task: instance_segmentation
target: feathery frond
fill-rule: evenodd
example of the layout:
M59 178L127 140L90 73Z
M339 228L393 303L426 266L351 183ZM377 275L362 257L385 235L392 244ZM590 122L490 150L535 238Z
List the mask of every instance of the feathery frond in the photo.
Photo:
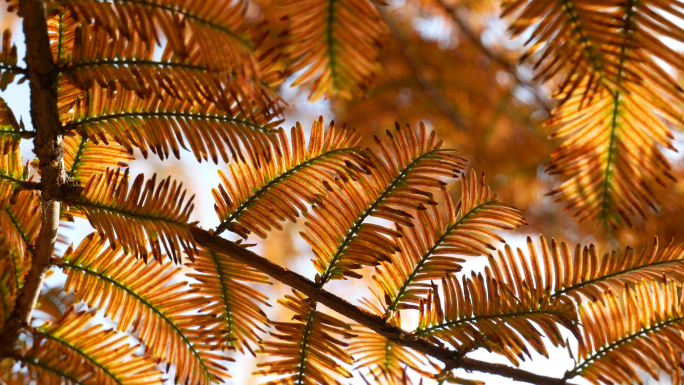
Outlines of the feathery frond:
M399 233L380 225L365 222L372 217L383 219L408 227L412 225L410 211L437 204L431 191L442 188L445 184L440 178L458 177L468 161L456 155L457 151L452 149L441 149L443 142L437 139L434 131L428 136L425 127L421 122L418 135L409 124L405 129L398 125L395 135L387 131L390 146L386 145L376 137L375 141L383 157L377 156L374 150L367 149L372 166L366 175L359 174L358 180L336 181L336 188L329 187L329 197L315 204L310 214L306 215L307 232L301 232L302 236L311 246L316 257L314 264L320 275L317 280L321 286L331 279L341 279L347 276L360 278L353 270L370 265L378 265L381 260L390 261L390 255L400 250L392 240L384 235L399 237Z
M280 4L285 13L283 19L292 21L287 33L287 43L290 57L295 59L295 63L289 68L290 73L304 70L291 85L311 84L309 100L314 101L322 97L329 98L336 95L347 99L355 97L363 98L380 70L379 52L386 27L373 2L366 0L318 0L312 1L288 0ZM379 0L373 0L377 3L384 3Z
M192 260L195 254L195 245L189 230L189 217L193 207L194 195L185 203L185 190L169 177L156 184L156 174L145 182L144 175L140 174L136 177L129 190L128 169L122 173L117 169L92 176L79 197L68 213L88 219L93 227L113 244L121 244L125 253L147 259L147 243L151 247L153 256L161 263L162 253L160 242L172 260L177 263L181 263L181 251L186 252Z
M134 355L139 346L129 346L126 335L120 335L112 330L104 330L102 325L87 326L95 316L91 313L83 312L76 313L72 307L60 320L35 330L34 334L36 338L33 348L23 355L21 361L29 365L47 375L45 381L55 381L54 375L68 380L86 384L103 384L134 385L161 384L161 373L155 369L155 362L147 357ZM79 368L86 368L85 372Z
M425 367L424 356L390 340L360 325L352 325L352 331L356 336L351 340L348 351L355 359L354 369L360 372L364 378L371 377L376 384L397 385L403 385L407 376L406 368L410 368L416 372L423 373L421 367ZM387 310L364 298L362 302L370 312L382 317Z
M488 269L484 275L472 273L470 280L464 276L461 284L453 274L446 274L441 281L445 299L443 305L437 287L434 283L426 301L421 301L419 326L414 333L419 336L427 336L439 338L451 344L463 353L483 347L490 351L503 355L517 366L526 355L530 357L528 345L538 353L548 358L548 353L542 337L546 336L554 346L565 346L559 325L577 334L576 315L574 304L565 297L554 301L546 294L540 295L534 288L526 285L513 291L494 279Z
M93 380L88 381L92 377L91 368L78 362L75 366L73 360L64 360L63 351L55 346L49 346L54 349L34 350L31 355L15 355L11 357L22 366L26 368L27 372L17 371L17 375L24 377L15 384L22 385L30 383L30 379L37 380L42 385L79 385L94 384ZM11 382L5 383L4 381L3 384L11 385L16 383ZM157 384L161 381L149 383Z
M489 255L490 250L495 250L492 241L504 241L495 231L510 231L518 228L526 223L519 210L507 204L498 202L498 195L491 192L484 179L484 173L478 184L476 173L471 170L470 177L464 176L461 180L461 199L455 208L448 193L444 190L445 201L448 220L444 224L438 206L432 206L429 210L418 210L415 225L410 227L399 226L396 242L401 252L391 256L391 263L384 263L377 268L373 279L389 301L388 310L392 312L408 308L417 309L420 301L428 293L430 286L427 282L441 279L445 273L461 271L461 264L465 260L455 255L476 256Z
M217 316L222 334L222 345L235 349L243 353L245 348L254 355L252 344L259 344L257 330L263 332L269 321L261 306L269 306L266 295L248 285L253 284L270 284L270 277L252 268L235 261L228 256L214 251L201 249L197 254L194 261L187 265L195 271L186 275L200 282L191 286L203 297L208 299L213 303L204 307L201 311Z
M639 372L643 371L658 381L662 371L673 377L673 383L680 383L682 362L681 348L684 344L682 337L684 330L684 299L677 283L669 280L665 282L643 281L631 289L628 285L621 295L617 295L612 291L604 292L602 300L586 304L580 310L580 320L583 330L579 346L576 366L563 377L569 379L579 375L595 384L604 383L643 384Z
M531 2L520 0L506 0L502 6L502 17L513 14L514 20L510 28L512 36L518 36L535 26L531 36L528 40L528 48L521 61L533 58L538 69L537 79L547 80L565 70L561 90L569 86L573 93L582 93L577 88L583 81L590 81L584 88L591 96L600 86L620 88L626 82L637 84L651 83L662 87L664 91L681 91L673 80L653 59L657 58L681 70L684 66L679 59L680 55L658 37L665 36L682 41L682 28L672 21L667 21L664 15L668 14L677 19L682 16L675 9L677 1L629 1L618 4L607 1L597 2L537 0Z
M119 86L135 92L138 96L147 98L152 96L181 99L199 104L213 103L223 110L229 112L236 108L235 103L240 103L240 110L247 110L253 105L260 105L265 112L279 109L277 96L273 96L268 90L261 90L262 84L252 84L247 88L226 71L218 71L203 63L201 52L190 52L188 57L182 58L167 50L163 52L162 59L155 59L154 46L149 46L136 35L130 39L120 37L113 39L109 33L98 26L82 23L76 26L75 38L71 50L66 52L66 61L59 69L77 88L84 90L91 89L96 82L102 88L115 88Z
M568 209L576 210L575 217L579 220L597 217L614 227L630 221L630 215L643 212L642 202L655 207L652 187L666 178L671 178L668 163L659 150L659 146L674 149L671 143L672 135L663 121L682 126L682 113L671 101L684 102L683 90L660 64L666 64L676 69L684 69L684 56L662 40L663 36L684 43L684 30L676 24L683 19L675 1L629 1L618 4L609 1L597 2L584 2L541 0L532 1L512 0L504 2L503 15L518 14L511 28L515 37L540 21L529 40L531 44L522 58L536 57L537 79L547 80L564 71L564 79L556 93L561 102L549 124L557 132L552 136L566 140L554 154L549 169L566 177L567 181L551 193L559 194L557 200L568 201Z
M75 129L85 137L101 136L105 132L109 134L132 154L133 147L138 147L146 158L148 147L162 159L169 157L169 146L175 156L179 157L179 145L185 149L183 135L187 138L197 159L207 159L207 150L216 163L218 150L227 163L229 159L223 147L225 142L234 153L240 151L240 139L250 141L247 145L254 146L265 139L256 131L267 132L278 122L271 121L281 114L281 99L271 85L265 83L253 84L247 88L230 74L211 68L199 59L197 50L190 52L190 58L181 57L167 46L160 60L154 57L154 45L149 45L137 33L128 39L125 35L111 36L110 31L98 25L88 25L74 18L72 8L54 13L49 21L53 54L65 76L59 87L60 114L67 130ZM134 31L137 23L131 19L127 30Z
M674 244L672 239L668 244L661 248L656 237L652 245L645 245L639 253L629 246L624 253L606 252L601 258L594 245L584 246L577 244L573 253L565 242L558 243L553 238L550 247L545 238L540 236L541 259L531 238L527 237L528 257L518 248L516 259L510 246L506 248L505 255L499 252L499 257L490 259L492 270L497 280L510 286L520 287L525 284L538 290L538 296L544 291L549 291L554 298L566 295L572 297L579 303L582 295L600 300L603 293L611 289L618 292L624 288L625 284L634 284L644 280L666 277L679 281L684 278L681 267L684 262L684 243Z
M354 369L360 372L362 376L372 378L374 384L383 385L403 385L407 376L406 369L407 367L420 372L420 366L424 364L418 354L405 347L387 339L375 332L357 325L352 328L352 333L356 335L350 343L349 352L354 358Z
M566 209L574 211L573 217L581 222L588 219L598 218L615 229L621 224L632 225L631 216L637 214L645 218L646 205L656 211L659 203L654 194L654 187L658 185L665 186L668 180L674 180L669 163L660 151L659 146L676 151L670 140L674 138L665 123L658 118L665 116L669 122L677 123L683 119L677 108L659 95L653 86L625 84L627 91L608 91L602 88L587 105L577 110L585 95L575 93L547 123L553 126L555 132L552 136L567 140L551 155L551 163L547 169L552 174L559 174L569 178L548 195L555 195L554 200L567 202Z
M218 322L212 315L197 312L209 303L208 299L196 294L197 290L189 288L187 282L177 280L181 268L174 268L170 261L162 265L155 262L146 263L142 260L122 254L122 247L105 248L105 241L94 232L83 240L75 251L71 246L56 263L68 275L64 291L76 293L76 301L82 301L88 304L89 308L104 309L104 315L115 321L118 330L126 332L132 327L132 331L144 345L146 354L173 365L176 370L176 383L207 384L228 375L225 368L215 361L231 359L211 352L221 333L213 326Z
M256 153L254 157L243 161L236 158L229 166L230 178L219 169L219 175L222 181L218 188L211 191L216 202L215 209L221 222L215 233L220 234L225 228L246 238L249 233L253 232L264 239L272 228L282 229L280 222L285 220L296 221L300 211L306 213L306 208L302 202L313 204L328 193L322 183L334 184L334 177L345 179L353 178L353 169L366 168L368 162L356 146L360 139L359 134L343 125L342 129L336 129L333 121L326 132L322 116L313 123L309 144L307 149L303 128L299 122L291 129L291 146L282 127L278 132L278 139L266 154Z
M285 295L284 299L277 302L294 313L292 322L272 322L276 331L270 333L279 341L265 341L258 352L268 356L283 357L277 360L258 363L259 370L254 374L263 375L285 375L282 378L265 383L265 385L285 385L289 384L306 385L341 385L340 378L351 378L349 371L337 361L349 364L354 362L345 349L347 345L343 340L353 337L349 325L338 319L320 312L316 310L316 304L300 293L293 290L293 295Z
M214 163L218 163L218 154L226 164L230 159L228 152L241 157L244 150L248 153L264 151L268 146L270 134L274 132L273 127L278 121L271 122L271 112L262 110L257 106L249 105L243 108L244 95L238 93L230 94L232 109L227 113L214 104L210 103L202 105L169 97L152 97L142 98L131 91L121 90L115 91L97 86L84 93L62 86L61 112L66 129L76 131L83 136L95 141L99 139L106 142L104 133L108 134L132 154L134 147L139 148L145 158L150 150L163 160L172 153L176 158L180 158L180 148L187 149L185 142L187 140L191 151L199 161L211 158Z
M169 0L55 0L57 4L70 10L77 20L93 20L95 24L114 35L118 34L128 39L140 39L149 47L164 41L172 52L181 57L186 57L196 50L201 54L203 63L221 70L231 69L243 80L258 79L260 74L257 61L253 52L252 44L246 35L246 29L243 25L243 3L224 0L212 3L184 2Z
M37 238L41 225L42 208L40 202L40 195L35 191L24 191L18 194L17 202L13 205L6 205L0 215L0 229L2 229L5 242L16 255L19 259L23 259L28 252L33 250L34 243Z
M64 150L64 164L69 174L73 179L86 182L95 174L103 173L110 168L114 169L128 167L127 161L136 160L123 147L106 136L108 140L109 144L97 143L86 138L80 137L66 137L63 142Z

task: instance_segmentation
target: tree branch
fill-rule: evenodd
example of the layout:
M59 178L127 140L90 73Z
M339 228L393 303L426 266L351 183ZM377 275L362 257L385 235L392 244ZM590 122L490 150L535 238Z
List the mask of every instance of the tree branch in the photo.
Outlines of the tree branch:
M193 225L191 225L190 230L196 242L202 247L226 254L238 261L258 270L283 283L303 293L315 301L321 303L340 314L376 332L389 340L440 360L450 369L462 368L466 370L483 372L503 376L519 381L542 385L561 385L566 384L566 380L539 375L506 365L484 362L465 357L461 357L453 350L434 344L423 338L418 337L398 327L387 322L382 318L355 306L343 299L321 288L317 288L314 282L299 274L284 268L234 243Z
M41 190L42 184L39 182L35 182L28 180L30 181L23 181L19 183L14 189L12 195L10 196L9 203L10 205L14 205L17 201L19 196L22 191Z
M26 45L27 76L29 80L31 96L30 102L32 123L36 134L34 142L34 151L38 157L41 174L42 212L42 224L36 243L30 270L5 328L0 336L0 358L9 355L15 347L17 339L22 328L30 324L32 313L38 298L54 249L59 223L60 203L56 199L62 199L66 178L63 163L62 130L57 107L57 72L53 63L48 34L46 10L44 0L20 0L20 11L23 18L23 29Z

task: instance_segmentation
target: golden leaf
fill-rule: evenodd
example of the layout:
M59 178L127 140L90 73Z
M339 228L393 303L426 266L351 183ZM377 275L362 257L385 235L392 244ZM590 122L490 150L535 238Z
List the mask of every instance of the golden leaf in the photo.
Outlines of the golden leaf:
M211 302L206 298L196 294L195 290L189 288L187 282L177 280L181 270L167 261L164 265L154 262L146 263L142 260L122 254L122 246L105 249L105 241L94 232L83 240L75 251L71 246L56 263L68 275L64 291L76 293L76 300L87 303L89 308L103 310L105 316L116 322L116 328L123 332L131 332L139 338L145 347L145 354L175 366L177 383L207 384L228 375L225 368L215 361L231 359L211 352L220 336L220 331L213 326L218 322L213 315L197 312Z
M65 152L64 157L64 163L70 177L76 180L87 182L93 175L105 172L108 169L123 168L128 167L127 161L136 160L133 156L128 154L122 146L115 142L108 145L101 143L96 143L84 137L66 137L63 142Z
M93 175L76 201L70 208L69 213L79 217L87 218L93 227L113 244L121 244L125 253L147 259L147 243L152 247L152 255L161 263L162 259L162 246L176 264L181 262L181 251L186 252L192 260L196 252L193 238L189 231L189 217L193 207L193 196L186 203L184 187L167 177L156 186L156 174L146 182L142 173L136 177L129 189L128 168L122 173L117 169Z
M510 231L518 228L526 223L519 210L504 203L498 202L496 194L491 193L482 176L478 184L476 173L471 171L469 181L467 176L462 177L461 199L455 209L448 193L444 191L448 220L445 224L437 206L417 211L417 220L409 226L400 226L397 231L396 243L399 247L400 252L392 256L390 261L381 264L376 270L373 279L379 289L383 291L388 301L388 311L392 312L403 309L417 309L420 300L426 296L430 287L427 282L440 279L447 273L460 271L464 259L456 256L477 256L488 255L493 248L492 241L504 242L494 231Z
M555 298L566 295L574 298L577 303L582 303L582 296L597 299L602 298L602 293L608 290L621 291L626 284L634 284L644 280L666 277L679 281L684 278L681 267L684 262L684 244L674 244L672 239L665 247L660 247L657 237L652 245L645 245L639 253L629 246L624 253L607 252L601 257L594 245L584 246L577 244L573 253L565 242L558 243L553 238L550 246L544 237L540 236L539 245L541 256L531 238L527 238L528 252L527 256L518 248L516 258L512 249L507 245L504 253L499 252L498 258L491 258L490 262L493 273L498 281L512 287L520 288L526 285L537 290L537 296L547 291Z
M35 191L24 191L18 194L17 202L13 205L6 205L4 209L0 214L0 227L2 230L5 241L20 260L24 259L27 254L33 251L33 245L38 236L41 225L42 209L40 201L40 194Z
M155 369L155 361L148 357L134 355L139 346L131 346L126 342L127 337L112 330L104 330L102 325L87 326L94 319L94 314L85 312L76 312L71 307L60 320L35 330L33 347L21 355L13 357L38 373L42 384L61 384L65 380L83 384L102 385L116 384L123 385L134 385L161 384L161 372Z
M376 384L397 385L404 385L408 380L407 367L419 373L424 374L425 356L387 339L373 331L360 325L352 325L352 331L356 336L351 340L348 351L355 359L354 369L358 371L367 382L366 377L371 377ZM388 311L384 306L378 306L380 299L376 297L377 301L373 302L365 298L361 301L370 312L381 317ZM366 373L362 370L366 368Z
M610 290L603 294L602 300L586 304L580 310L580 321L583 328L578 350L577 365L563 377L569 379L579 375L595 384L603 383L642 384L640 372L645 372L658 381L662 372L671 375L674 384L680 383L682 362L681 349L684 345L684 341L681 336L684 329L684 311L682 295L677 283L672 281L658 282L644 280L633 288L627 287L620 296Z
M278 139L266 154L256 153L254 157L243 161L237 158L229 166L230 178L219 170L222 183L212 193L216 202L215 209L221 222L215 233L220 234L225 228L245 237L252 231L264 239L272 228L282 229L280 222L285 220L296 221L300 211L306 213L306 208L302 202L309 204L315 203L328 193L324 184L334 184L334 177L347 179L354 178L353 170L348 164L367 168L368 161L361 150L355 147L361 138L353 129L348 129L345 124L340 131L331 121L329 129L325 132L322 117L313 123L309 145L305 148L305 134L299 122L291 131L291 146L282 127L278 132Z
M434 284L426 302L421 300L419 325L414 333L418 336L439 338L454 346L460 353L466 353L480 347L505 356L517 367L526 355L531 358L527 345L531 347L538 353L548 358L548 353L542 337L546 337L555 346L566 346L559 325L577 334L575 305L565 297L554 301L547 295L539 295L535 288L526 285L521 288L508 287L494 279L488 270L485 275L472 273L470 280L463 276L462 283L451 273L442 277L443 302Z
M197 254L194 261L187 265L195 271L186 275L200 282L190 285L202 296L212 302L201 310L217 317L222 333L222 346L227 346L243 353L245 348L254 355L252 345L260 342L257 331L263 332L269 321L261 307L270 306L267 301L268 297L253 287L252 284L270 284L270 277L252 268L234 261L230 257L211 250L202 249Z
M284 299L277 302L294 313L293 320L289 322L272 322L275 331L270 333L278 341L265 341L258 353L268 356L282 357L281 359L262 362L258 364L259 370L253 374L258 375L284 375L284 377L263 384L268 385L284 385L291 384L314 385L341 385L340 378L352 378L351 374L340 362L352 365L353 361L345 349L347 345L343 340L353 337L349 326L342 321L336 318L316 310L316 304L300 293L293 290L293 295L285 295Z
M684 69L684 56L662 41L664 36L684 43L684 30L675 22L665 21L670 16L679 21L683 15L674 9L676 1L629 1L620 5L607 1L595 3L566 1L538 0L532 1L508 0L503 3L503 15L517 14L511 28L513 36L517 36L539 22L528 41L529 45L521 60L535 56L536 78L544 81L564 72L563 79L555 95L562 101L548 124L556 130L553 136L566 140L554 154L549 168L554 173L562 174L567 181L551 193L558 194L557 200L566 201L578 220L599 219L612 227L631 223L630 216L636 213L644 215L643 204L656 207L652 189L656 183L663 184L663 179L672 178L668 162L660 152L660 146L672 149L672 135L664 122L682 125L682 111L671 103L684 101L683 90L658 61L678 69Z
M332 279L341 279L347 276L358 278L359 274L352 271L362 267L378 265L382 260L389 261L390 255L400 250L394 241L386 236L399 236L397 232L383 226L365 222L371 218L383 219L405 226L412 226L412 215L409 211L418 209L423 206L433 206L437 204L431 191L442 188L445 183L439 178L458 177L465 166L466 160L456 155L457 151L452 149L441 149L443 142L437 140L435 131L428 135L424 126L421 122L418 134L409 124L405 129L397 124L395 135L387 131L389 146L375 138L378 149L382 155L378 156L374 150L368 149L372 166L367 174L359 174L358 180L336 181L335 187L330 187L327 198L315 204L306 221L307 232L299 233L311 246L316 256L314 264L320 275L319 286Z
M373 3L368 0L317 0L305 2L297 0L287 0L280 4L285 13L283 19L291 21L287 34L288 55L296 61L288 69L291 74L304 69L291 86L302 84L311 84L309 100L314 101L322 97L329 98L336 95L350 100L353 96L363 98L381 68L378 59L381 43L386 27Z

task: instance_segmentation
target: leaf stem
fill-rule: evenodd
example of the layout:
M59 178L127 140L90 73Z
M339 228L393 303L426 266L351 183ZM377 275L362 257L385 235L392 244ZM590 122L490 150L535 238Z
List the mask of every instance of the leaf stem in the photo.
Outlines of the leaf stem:
M340 153L360 151L353 148L343 148L327 152L313 158L307 160L293 167L272 180L257 191L252 193L249 199L248 199L237 208L233 212L229 217L221 222L215 231L215 235L218 235L225 231L230 224L241 216L243 212L247 210L256 200L265 194L269 189L300 170L324 159Z
M486 362L460 356L457 352L431 342L421 337L412 334L386 321L378 316L353 305L344 299L319 287L309 279L297 273L284 268L257 254L221 237L214 237L210 232L191 225L190 229L196 242L203 247L223 253L301 292L312 300L321 303L336 312L372 330L389 340L440 360L449 367L494 374L520 381L540 385L566 385L566 379L554 378L533 373L506 365Z
M137 294L135 290L124 285L104 274L67 261L62 261L54 263L62 269L67 268L77 270L96 277L116 287L132 297L137 301L150 309L155 314L170 326L188 347L190 351L196 358L207 375L212 375L204 360L195 347L179 327L165 314L146 299Z
M421 258L421 259L416 265L412 272L403 283L392 303L388 306L388 310L392 311L396 311L396 308L403 297L406 291L417 275L421 270L430 257L436 250L446 239L451 233L452 231L456 229L467 220L470 216L475 214L478 210L491 203L492 202L486 202L477 206L471 210L453 225L449 226L445 232Z
M400 173L375 201L371 206L367 208L355 223L354 227L349 231L341 245L337 249L337 251L331 260L325 272L319 281L318 286L322 287L330 280L338 262L342 257L342 255L360 229L366 218L372 214L393 191L394 189L402 183L411 170L422 160L440 151L439 149L433 149L421 155L404 168Z
M107 114L99 116L91 117L78 121L71 122L65 125L65 130L74 130L79 127L95 123L99 123L105 121L126 118L172 118L193 119L231 123L238 125L242 125L269 134L274 132L270 129L250 122L224 116L195 113L171 112L161 111L157 112L141 111L139 112L131 112Z
M601 357L620 346L629 342L639 337L668 327L674 324L684 321L684 317L677 317L650 327L649 328L641 329L633 334L622 338L598 350L593 354L566 374L563 378L570 379L580 374L583 368L591 364L596 359Z

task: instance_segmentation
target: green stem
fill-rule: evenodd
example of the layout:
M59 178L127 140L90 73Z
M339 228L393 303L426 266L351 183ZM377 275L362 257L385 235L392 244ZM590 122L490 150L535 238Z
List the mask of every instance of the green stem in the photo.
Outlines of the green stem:
M550 310L528 310L514 313L477 316L451 321L433 325L427 328L421 329L420 328L415 330L414 334L418 336L428 336L437 331L453 327L457 327L462 324L481 321L481 320L496 319L523 317L540 314L549 314L561 316L567 316L564 313Z
M74 203L72 207L76 209L91 208L108 211L137 219L156 221L167 223L184 229L189 229L189 225L187 222L150 215L137 214L127 211L116 208L111 207L88 202L78 201L80 202Z
M87 68L101 66L144 66L156 68L162 67L179 68L194 70L204 72L221 72L219 71L213 71L204 66L199 65L195 65L177 62L159 61L140 59L104 59L100 60L86 60L72 63L59 67L59 71L67 71L72 69Z
M125 118L139 118L143 119L150 118L169 118L196 119L232 123L245 126L271 135L272 130L249 122L223 116L201 114L195 113L171 112L127 112L125 113L117 113L87 118L83 120L69 123L65 126L65 130L74 130L79 127L102 122L109 120L113 120Z
M614 173L612 169L616 152L617 133L619 126L618 122L620 105L620 91L616 92L614 97L613 112L611 122L609 146L608 147L608 154L604 174L603 192L602 193L601 213L600 217L605 221L607 219L609 202L611 179ZM607 221L603 223L607 225Z
M57 338L46 332L42 331L36 331L36 333L44 337L57 342L66 347L73 350L83 357L87 359L94 365L104 372L108 376L113 379L116 383L120 385L124 385L125 384L106 368L99 363L95 359L88 355L80 349L68 343L68 341Z
M12 223L13 223L21 237L28 248L32 247L32 242L29 237L25 232L18 220L13 214L10 210L8 205L5 209L5 210Z
M349 232L331 260L325 272L317 286L322 287L329 281L336 265L341 258L343 253L360 229L365 219L373 213L392 192L404 179L415 166L422 160L440 151L438 148L427 152L415 159L406 167L400 173L376 200L370 207L368 207L355 223L354 227Z
M14 271L14 275L15 285L17 293L18 293L21 288L21 283L19 275L19 269L18 265L17 256L15 252L11 251L10 253L10 257L12 261L12 267Z
M593 72L600 73L603 67L602 58L594 52L594 47L600 47L600 45L594 42L593 43L589 37L591 35L584 30L580 15L576 10L576 7L572 0L560 0L563 12L567 15L567 24L571 25L573 31L572 35L577 37L580 46L584 56L592 68Z
M558 291L551 296L551 299L554 299L569 292L576 290L582 287L588 286L596 283L609 280L609 279L640 270L657 266L669 264L684 264L684 260L670 260L668 261L663 261L647 265L638 266L633 269L629 270L624 270L616 272L615 273L599 277L595 279L588 280L571 286L566 287L559 291Z
M273 187L298 171L315 163L338 154L347 152L351 153L359 151L357 149L349 148L343 148L330 151L316 157L307 160L301 163L275 178L250 196L250 198L243 203L224 221L217 227L214 234L217 235L221 234L230 224L238 218L258 199L267 193L269 189Z
M477 206L471 210L459 220L455 223L447 228L443 235L438 238L433 245L422 257L412 272L403 283L392 303L388 306L388 310L392 311L396 311L396 308L403 297L406 291L417 275L422 269L429 258L446 239L449 235L461 225L470 217L474 215L479 210L490 204L492 202L486 202Z
M60 263L56 263L56 265L62 268L66 267L72 269L80 271L94 276L116 287L132 297L139 302L151 309L153 313L166 322L176 333L188 347L188 348L198 361L206 374L211 374L204 361L197 351L194 346L187 338L175 323L165 315L165 314L144 298L138 295L135 290L121 284L115 280L103 274L96 271L90 270L85 267L75 264L69 261L64 260Z
M571 371L567 372L564 378L566 380L574 377L580 374L583 369L591 364L595 360L600 358L615 349L640 337L660 330L668 327L674 324L684 321L684 317L679 317L641 330L636 333L620 339L598 350Z
M43 362L25 357L19 356L12 356L13 360L20 361L30 366L34 366L52 373L65 379L69 381L70 384L87 384L80 380L64 372L47 365Z
M0 284L0 294L1 296L4 314L4 318L3 323L9 319L11 311L13 306L9 304L6 300L10 297L11 293L9 292L9 288L5 286L2 284ZM16 279L16 266L13 266L13 267L15 271L15 281Z
M301 352L300 357L299 368L296 381L297 385L305 385L304 378L305 380L307 362L306 361L307 352L309 348L309 344L308 341L313 331L315 323L316 315L316 309L317 303L312 301L309 311L307 315L302 338L301 347Z
M78 167L82 157L85 150L86 142L86 140L82 137L80 141L79 146L73 160L70 170L68 170L70 176L73 178Z
M225 312L225 318L227 325L226 337L227 341L232 342L233 318L229 315L231 314L231 310L229 306L228 296L229 294L228 286L225 284L223 270L218 258L216 251L212 250L208 250L213 262L217 272L218 279L220 284L223 301Z
M5 136L15 136L21 138L24 133L29 132L27 131L21 131L13 129L9 129L11 130L0 130L0 135Z
M335 89L339 88L339 84L337 84L336 67L335 39L334 36L335 10L336 0L328 0L328 11L327 30L326 28L328 42L328 46L329 64L332 78Z
M60 12L59 14L58 21L58 41L57 58L57 62L59 62L62 58L64 46L64 26L65 28L63 21L64 12Z
M1 174L0 175L0 180L5 180L11 182L9 183L17 184L19 185L24 184L25 181L20 179L15 178L7 175Z
M618 122L621 93L617 90L614 97L613 112L611 123L610 137L608 157L604 175L605 180L604 184L602 204L601 214L600 218L604 221L604 226L609 227L606 219L608 214L607 211L610 184L610 180L614 172L612 168L616 151L615 146L615 142L617 139L617 132L620 126ZM626 11L625 19L627 24L624 33L626 37L630 35L628 31L633 31L635 26L630 21L634 15L635 11L636 1L630 1L628 5L625 7ZM619 62L617 83L619 84L623 77L623 70L625 62L626 44L621 44L620 53L621 53Z

